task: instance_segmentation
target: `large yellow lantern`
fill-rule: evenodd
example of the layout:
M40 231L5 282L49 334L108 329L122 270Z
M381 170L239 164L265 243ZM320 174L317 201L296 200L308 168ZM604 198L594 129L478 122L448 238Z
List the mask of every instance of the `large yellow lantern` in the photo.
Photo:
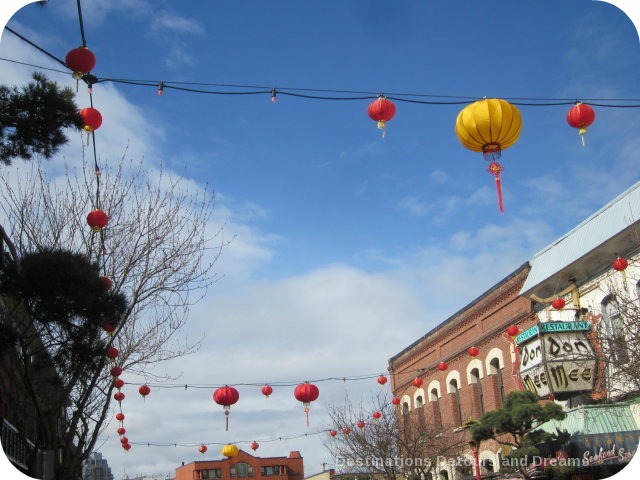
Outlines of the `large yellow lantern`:
M456 134L463 146L473 151L482 152L485 159L491 162L486 169L495 177L500 212L504 212L500 175L504 167L496 161L501 157L501 151L513 145L518 139L521 129L521 116L519 111L516 107L505 100L499 99L484 99L475 102L464 108L458 115L455 128Z
M229 443L222 448L222 455L228 458L232 458L238 455L239 451L238 447Z

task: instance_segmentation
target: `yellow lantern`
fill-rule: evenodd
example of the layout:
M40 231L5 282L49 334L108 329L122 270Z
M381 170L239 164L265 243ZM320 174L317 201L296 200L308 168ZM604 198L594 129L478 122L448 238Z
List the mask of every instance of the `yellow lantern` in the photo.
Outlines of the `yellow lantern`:
M239 451L238 447L229 443L222 448L222 455L229 458L232 458L238 455Z
M475 102L464 108L458 115L455 128L456 134L463 146L473 151L482 152L485 159L491 162L486 169L495 177L500 212L504 212L500 175L504 167L496 161L501 157L501 151L513 145L518 139L521 129L521 116L519 110L513 105L503 99L484 99Z

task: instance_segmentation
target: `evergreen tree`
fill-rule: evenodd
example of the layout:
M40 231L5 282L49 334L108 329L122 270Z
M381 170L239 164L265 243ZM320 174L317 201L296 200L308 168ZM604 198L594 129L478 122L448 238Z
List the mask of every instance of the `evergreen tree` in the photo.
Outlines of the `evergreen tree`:
M55 154L60 146L68 141L63 130L68 127L82 128L83 123L73 99L74 95L70 88L62 88L39 73L33 73L33 81L21 88L0 85L0 162L10 166L13 159L20 158L28 160L38 153L48 159Z

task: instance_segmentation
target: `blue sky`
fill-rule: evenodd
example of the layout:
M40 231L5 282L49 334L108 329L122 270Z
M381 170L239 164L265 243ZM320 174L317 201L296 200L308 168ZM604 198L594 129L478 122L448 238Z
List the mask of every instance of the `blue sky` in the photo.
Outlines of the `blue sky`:
M640 143L639 109L596 107L596 119L582 148L577 132L565 123L567 107L520 106L524 124L519 141L502 155L505 214L498 213L493 181L480 154L463 149L452 129L461 105L424 105L396 102L397 112L383 139L365 111L370 101L320 101L279 95L273 104L268 95L218 96L166 90L160 99L154 88L105 83L94 86L94 102L105 118L96 140L103 165L120 158L128 142L128 155L155 168L161 163L199 185L206 182L217 192L216 224L225 223L227 234L236 236L216 268L224 277L192 312L188 334L207 334L200 353L161 368L173 374L183 372L181 382L206 383L273 381L384 372L387 359L470 301L638 180L637 153ZM460 1L217 1L115 0L108 2L82 2L87 43L98 59L94 74L104 77L376 92L512 98L516 97L640 99L640 51L637 32L627 15L610 4L586 0ZM199 397L163 392L132 405L131 441L227 441L305 433L298 406L287 391L267 404L243 391L232 415L233 432L221 432L222 415L208 393ZM75 1L52 0L46 8L28 5L11 18L9 25L60 58L81 42ZM117 476L163 473L198 457L195 450L137 447L125 456L115 435L105 435L101 448ZM307 475L321 470L321 462L331 462L317 437L261 446L260 455L287 455L290 449L302 451ZM0 44L0 57L56 68L56 64L5 31ZM313 413L312 427L327 428L321 406L344 401L345 386L327 384ZM17 84L28 80L32 69L1 61L0 83ZM378 385L351 384L348 389L350 398L368 397ZM71 164L81 155L78 137L59 156ZM64 85L76 85L69 76L50 72L50 77ZM81 88L76 101L84 107L89 98Z

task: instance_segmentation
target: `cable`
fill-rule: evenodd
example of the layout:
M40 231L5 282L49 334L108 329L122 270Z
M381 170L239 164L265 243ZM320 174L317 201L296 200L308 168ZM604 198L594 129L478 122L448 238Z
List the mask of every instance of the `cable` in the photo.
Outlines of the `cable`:
M65 62L55 56L36 44L32 42L9 27L7 26L4 28L19 38L35 48L51 58L67 68L68 68Z
M81 1L77 0L77 4L79 23L82 41L82 46L86 48L86 41L84 29L82 12L81 5Z
M223 446L229 444L250 444L255 441L259 443L268 443L314 436L328 433L330 429L326 429L318 431L310 433L298 434L262 439L258 438L251 440L241 440L225 442L146 442L142 441L134 442L128 442L132 445L136 445L160 447L196 447L201 445L214 446Z

